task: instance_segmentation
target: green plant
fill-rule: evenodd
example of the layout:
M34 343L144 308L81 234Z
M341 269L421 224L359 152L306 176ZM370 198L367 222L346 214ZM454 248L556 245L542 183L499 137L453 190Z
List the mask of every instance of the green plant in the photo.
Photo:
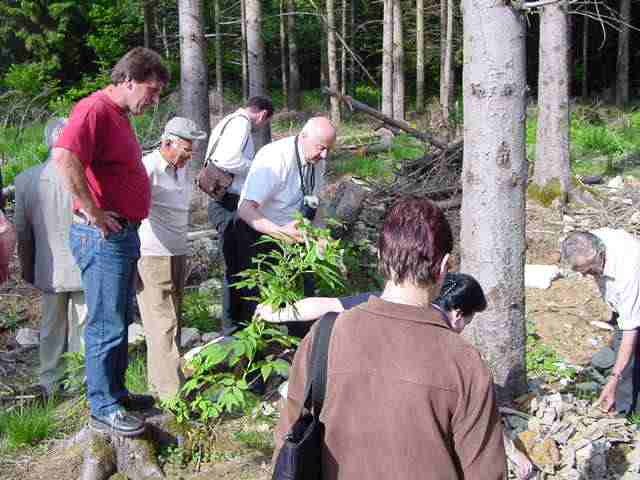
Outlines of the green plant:
M148 391L146 360L146 356L145 352L137 352L129 355L129 362L128 367L125 373L125 386L127 390L136 393L144 393Z
M182 326L196 328L201 332L212 331L216 326L212 320L212 298L210 293L195 291L191 291L184 296L182 307Z
M552 379L574 379L577 374L576 369L565 365L555 351L543 343L540 337L536 332L534 322L528 322L527 327L526 369L530 376L535 377L546 376Z
M266 450L273 450L273 434L269 431L265 432L257 431L239 431L234 433L234 438L248 447L252 449L265 451Z
M5 436L7 440L7 445L11 448L16 448L28 445L34 445L46 438L53 432L55 423L54 412L55 405L52 400L45 403L34 403L21 407L16 410L5 412L0 415L0 435Z
M244 329L234 335L230 341L216 343L206 348L195 357L192 362L193 374L181 389L177 397L163 402L164 406L174 412L179 422L194 418L205 423L210 420L218 417L225 412L232 413L249 409L255 402L255 397L250 390L251 385L261 377L264 382L274 373L288 375L289 364L272 353L273 347L290 348L296 344L296 339L285 335L280 329L268 326L262 321L254 320Z
M306 241L299 243L292 243L266 236L260 238L259 243L274 243L277 247L268 253L259 255L253 261L255 267L241 272L238 276L243 279L233 285L239 288L258 288L259 296L253 299L274 307L279 307L292 304L304 297L304 289L303 280L305 275L312 274L316 277L316 288L320 294L332 294L344 292L344 284L341 278L341 272L345 272L343 258L344 251L340 241L331 238L329 229L316 227L308 220L297 215L298 228L304 235Z
M85 380L85 360L83 352L67 352L62 355L65 363L65 377L63 381L63 388L69 392L76 392L82 394L84 393L86 387Z

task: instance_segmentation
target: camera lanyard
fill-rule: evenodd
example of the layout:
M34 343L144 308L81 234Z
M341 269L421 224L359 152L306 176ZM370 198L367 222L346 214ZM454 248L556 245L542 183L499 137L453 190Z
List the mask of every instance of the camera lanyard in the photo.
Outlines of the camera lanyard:
M303 196L311 195L313 193L315 186L315 165L306 164L304 174L301 160L299 154L298 140L298 136L296 134L294 145L296 161L300 178L301 185Z

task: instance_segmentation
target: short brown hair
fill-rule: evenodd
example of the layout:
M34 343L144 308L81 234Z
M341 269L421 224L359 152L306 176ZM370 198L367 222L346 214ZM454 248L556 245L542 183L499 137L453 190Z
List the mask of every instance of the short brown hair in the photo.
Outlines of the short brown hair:
M154 78L166 84L170 78L169 72L162 62L160 55L154 51L143 47L136 47L124 55L115 65L111 73L111 83L117 85L128 80L133 80L139 82L143 82Z
M384 278L399 284L408 281L418 285L425 286L433 283L437 279L441 263L445 255L452 250L453 242L451 228L442 211L432 202L426 198L406 197L396 202L386 213L378 244L379 262L379 269Z
M267 112L267 117L271 117L274 113L274 109L273 104L270 98L262 96L254 96L247 101L246 108L251 110L257 113L263 110Z

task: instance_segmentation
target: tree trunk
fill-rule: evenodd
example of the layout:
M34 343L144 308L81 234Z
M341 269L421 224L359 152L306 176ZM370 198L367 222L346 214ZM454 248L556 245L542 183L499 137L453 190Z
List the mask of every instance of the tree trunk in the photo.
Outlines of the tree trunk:
M347 94L347 51L345 45L344 45L347 41L347 36L348 0L342 0L341 9L341 34L343 43L341 41L341 53L340 82L342 96Z
M201 130L209 133L209 107L206 53L206 42L203 31L202 20L202 0L178 0L180 34L181 84L181 115L194 121ZM193 158L189 164L194 171L202 165L207 141L194 141Z
M163 17L162 22L162 40L165 58L165 59L169 59L170 57L170 52L168 40L167 29L167 21L166 17Z
M289 81L288 104L288 109L297 111L301 109L300 78L298 59L297 41L295 27L295 18L292 14L295 10L295 4L294 0L287 0L287 10L289 15L287 17L288 25L289 47Z
M453 50L453 13L454 3L452 0L448 0L446 8L446 34L444 54L441 83L441 95L440 102L444 121L448 126L449 124L453 95L453 70L452 66Z
M144 47L155 50L155 34L154 27L156 23L155 13L156 9L156 0L144 0L143 5L144 29Z
M262 13L260 0L246 0L247 40L248 71L249 73L249 97L260 95L265 95L267 91L266 84L265 58L264 45L262 38ZM271 134L268 122L266 125L254 132L254 140L256 151L271 141Z
M631 21L631 0L620 0L620 14L621 20L618 38L618 47L616 71L616 105L620 107L626 105L629 101L629 25Z
M283 100L284 105L288 105L288 101L289 81L288 82L289 73L287 49L287 35L286 0L280 0L280 35L281 57L281 73Z
M461 213L461 271L474 275L485 289L488 306L465 331L465 336L477 346L493 371L499 402L526 391L525 348L524 262L525 254L525 191L527 180L525 149L526 88L525 27L523 16L509 6L494 0L463 0L464 68L463 82L465 127L464 131L463 198Z
M327 16L327 53L328 59L329 87L331 90L338 91L340 90L338 77L337 66L336 25L334 0L326 0ZM332 96L330 99L330 118L335 125L340 124L340 103L339 99Z
M569 127L569 109L568 22L567 1L560 1L543 7L540 22L539 70L538 91L538 117L536 143L536 155L533 182L541 188L552 188L557 191L559 186L562 201L566 202L566 196L570 186Z
M416 0L416 46L417 50L416 65L416 112L421 114L424 110L425 76L425 53L424 30L424 0Z
M248 60L247 31L246 0L240 0L241 16L241 54L242 76L242 96L245 103L248 99L249 91L249 81Z
M355 86L356 78L355 74L356 70L356 62L353 56L356 52L356 46L355 25L355 21L357 9L357 0L351 0L350 30L350 39L349 44L353 54L349 56L349 76L350 92L355 93Z
M393 111L393 0L383 0L383 47L382 70L382 110L383 114L394 118Z
M588 98L588 53L589 38L588 34L589 30L589 19L585 14L583 17L583 26L582 49L582 56L583 72L581 86L581 95L585 102Z
M220 0L214 0L214 4L215 14L214 18L215 26L215 63L217 96L219 100L219 115L223 116L224 112L223 89L223 80L222 65L223 61L222 50L221 23L221 19Z
M445 60L446 52L447 24L447 8L448 0L440 0L440 54L439 77L440 102L442 105L442 100L444 97Z
M393 117L400 120L404 120L405 116L404 95L405 97L404 66L404 56L403 21L401 0L393 0Z

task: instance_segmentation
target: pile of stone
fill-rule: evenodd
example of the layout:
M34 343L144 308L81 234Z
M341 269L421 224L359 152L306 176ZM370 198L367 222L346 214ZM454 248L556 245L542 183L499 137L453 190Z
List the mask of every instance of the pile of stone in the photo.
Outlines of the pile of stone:
M578 398L572 394L554 393L535 397L529 401L529 414L506 408L501 409L506 431L521 451L525 452L539 470L538 478L552 478L572 480L601 479L640 479L640 452L634 447L640 440L640 432L625 417L606 414L593 405L592 401ZM615 462L611 462L612 450L615 446L622 447L615 450L621 457Z

